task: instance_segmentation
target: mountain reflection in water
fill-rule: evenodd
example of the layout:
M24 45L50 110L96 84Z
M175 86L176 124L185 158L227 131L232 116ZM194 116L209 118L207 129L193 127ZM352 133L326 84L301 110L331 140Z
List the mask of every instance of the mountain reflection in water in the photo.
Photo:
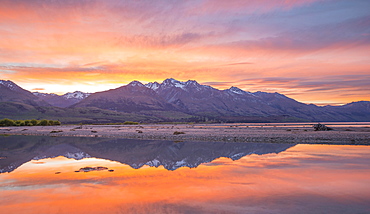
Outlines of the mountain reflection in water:
M7 213L129 213L292 213L370 213L370 146L267 144L190 142L149 141L113 139L11 136L0 138L0 183L0 213Z
M93 137L91 142L86 143L82 143L71 138L55 138L41 137L37 143L29 145L30 143L16 137L12 137L9 141L0 143L0 157L6 157L6 159L0 160L0 172L11 172L24 163L32 160L36 160L61 156L78 160L92 157L114 161L129 165L134 169L138 169L145 165L153 167L163 166L166 170L175 170L181 167L187 167L194 168L203 163L210 162L221 157L226 157L233 160L237 160L247 155L256 154L261 155L271 153L279 153L295 145L293 144L253 143L235 143L213 142L184 142L162 141L137 140L123 139L104 139L95 140ZM9 142L12 140L16 142Z

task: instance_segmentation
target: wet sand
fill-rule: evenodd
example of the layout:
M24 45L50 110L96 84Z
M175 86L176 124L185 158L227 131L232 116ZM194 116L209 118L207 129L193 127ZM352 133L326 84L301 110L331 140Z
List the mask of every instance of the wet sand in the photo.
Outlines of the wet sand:
M196 124L192 125L184 124L147 124L145 125L77 125L45 126L0 127L0 135L28 135L61 136L94 137L141 139L170 140L177 141L198 141L221 142L260 142L316 144L336 144L359 145L370 145L370 126L356 127L334 127L334 130L328 131L314 131L311 125L304 126L300 125L296 126L292 125L286 126L264 125L259 125L211 124Z

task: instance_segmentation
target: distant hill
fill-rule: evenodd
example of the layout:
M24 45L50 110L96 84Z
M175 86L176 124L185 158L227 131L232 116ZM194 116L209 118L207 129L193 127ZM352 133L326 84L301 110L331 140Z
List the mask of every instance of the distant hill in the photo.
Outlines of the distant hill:
M27 104L10 102L0 102L0 118L6 118L18 120L35 119L39 119L58 120L65 124L67 123L74 124L84 123L85 124L95 124L114 123L127 121L148 122L155 122L164 120L161 117L134 113L116 112L108 110L91 107L81 108L64 108L56 107L32 106Z
M215 122L280 122L303 121L370 121L370 101L355 102L341 106L328 106L320 107L312 104L308 105L297 101L279 93L253 92L248 92L235 87L224 90L219 90L210 86L200 84L193 80L182 82L171 78L165 80L161 83L152 82L145 85L137 81L133 81L129 84L115 89L90 94L77 91L60 96L54 94L32 93L21 88L11 81L1 81L0 88L1 92L0 99L0 117L21 117L33 115L44 116L55 119L70 121L98 122L105 121L119 121L126 117L137 121L146 122L204 122L208 121ZM112 115L121 115L116 117Z
M90 93L86 93L79 91L74 91L76 92L68 93L67 93L63 95L59 95L51 93L47 93L33 92L33 94L46 102L53 106L60 107L68 107L72 105L77 103L86 98L90 95Z

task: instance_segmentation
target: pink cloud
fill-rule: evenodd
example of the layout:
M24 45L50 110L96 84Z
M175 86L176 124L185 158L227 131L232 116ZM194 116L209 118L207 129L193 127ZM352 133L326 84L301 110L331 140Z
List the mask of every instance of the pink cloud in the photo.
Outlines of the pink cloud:
M322 0L257 0L259 1L251 0L204 0L195 8L191 10L192 12L201 13L227 12L228 13L235 11L246 13L264 13L279 9L288 10L293 8L302 6L317 2L324 1Z

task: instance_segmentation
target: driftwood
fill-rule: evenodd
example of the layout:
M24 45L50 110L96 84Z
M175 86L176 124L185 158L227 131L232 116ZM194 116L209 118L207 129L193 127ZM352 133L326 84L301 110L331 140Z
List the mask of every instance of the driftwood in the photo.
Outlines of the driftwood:
M318 124L313 125L314 131L326 131L331 130L333 129L322 124L318 123Z

